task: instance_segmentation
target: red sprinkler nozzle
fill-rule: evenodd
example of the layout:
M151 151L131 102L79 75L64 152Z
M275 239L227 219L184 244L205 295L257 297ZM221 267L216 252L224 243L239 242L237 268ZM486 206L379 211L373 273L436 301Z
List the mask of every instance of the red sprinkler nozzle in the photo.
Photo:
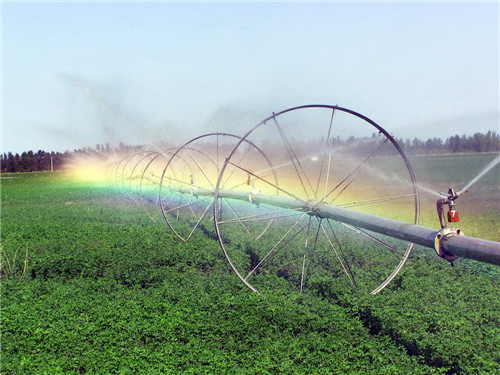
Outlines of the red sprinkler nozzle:
M456 193L451 187L448 192L448 197L439 199L436 203L438 213L439 221L440 219L441 228L447 227L447 222L459 222L459 214L455 207L455 200L461 195ZM444 205L448 205L447 221L444 214Z

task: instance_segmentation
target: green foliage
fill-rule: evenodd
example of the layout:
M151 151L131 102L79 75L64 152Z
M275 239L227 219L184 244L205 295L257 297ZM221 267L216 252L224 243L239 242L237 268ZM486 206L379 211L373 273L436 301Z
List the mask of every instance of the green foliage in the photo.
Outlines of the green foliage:
M229 268L216 241L208 235L213 228L198 231L188 243L179 242L162 222L154 223L135 205L102 187L76 185L63 174L33 174L2 181L2 374L144 373L151 374L422 374L493 374L499 371L500 302L497 267L459 260L454 269L424 249L418 249L403 272L382 294L375 296L357 292L321 270L311 270L307 292L300 296L278 267L263 278L261 287L271 291L264 295L253 293L243 286ZM250 258L252 244L241 244ZM366 249L361 241L356 252Z

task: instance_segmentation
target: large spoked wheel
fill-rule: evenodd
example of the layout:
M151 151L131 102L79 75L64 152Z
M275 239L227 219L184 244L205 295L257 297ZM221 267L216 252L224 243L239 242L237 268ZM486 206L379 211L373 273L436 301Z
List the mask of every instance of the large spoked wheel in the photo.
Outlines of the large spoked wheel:
M112 182L115 189L130 194L132 189L134 177L131 175L134 163L134 159L140 158L143 152L136 153L123 157L111 166L108 177ZM131 196L132 199L135 200L135 198Z
M195 138L186 143L173 153L162 172L160 181L159 200L161 211L167 225L176 235L180 239L185 242L191 238L198 228L202 227L207 231L212 231L212 225L203 225L213 220L214 194L221 168L225 161L225 157L233 150L235 145L241 142L241 155L235 154L236 159L251 158L254 162L265 166L267 170L272 171L272 165L260 149L248 141L242 141L240 137L226 133L210 133ZM251 188L253 181L249 173L228 173L220 184L221 188L226 188L236 191L243 186ZM242 202L229 202L223 197L216 201L220 212L224 211L231 218L238 218L237 207ZM250 199L250 192L246 192L246 199ZM277 183L276 179L271 177L273 184ZM240 224L241 228L245 228L245 224Z
M254 291L274 288L276 284L293 286L301 292L307 287L315 287L333 278L347 286L375 294L382 290L398 274L410 255L413 244L379 234L317 214L318 206L324 204L359 211L418 225L419 215L419 198L415 177L407 158L395 139L376 123L361 114L338 106L310 105L292 108L270 116L252 129L240 140L222 165L215 190L215 201L227 201L234 208L229 211L219 204L214 205L215 230L222 249L232 268L244 284ZM247 143L255 144L267 157L267 164L244 156ZM227 188L227 176L245 178L252 184Z
M175 150L167 150L162 152L151 152L146 154L135 166L135 173L139 173L139 184L138 191L140 204L151 219L156 222L161 213L158 196L161 180L161 175L164 167L170 158L174 151Z
M107 172L107 178L113 185L115 189L121 193L126 193L134 202L142 207L150 218L155 221L161 213L158 202L158 193L160 185L161 173L173 152L172 150L168 150L161 152L155 151L141 150L126 156L114 163Z

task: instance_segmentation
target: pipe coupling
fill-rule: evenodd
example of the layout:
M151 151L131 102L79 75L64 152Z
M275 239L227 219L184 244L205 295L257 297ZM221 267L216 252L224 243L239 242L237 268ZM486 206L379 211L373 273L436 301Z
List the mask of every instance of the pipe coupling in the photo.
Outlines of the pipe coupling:
M459 258L459 256L453 254L446 249L446 239L453 236L458 235L465 235L460 229L451 227L444 227L438 232L437 232L434 243L435 250L438 256L452 263L453 266L453 261Z

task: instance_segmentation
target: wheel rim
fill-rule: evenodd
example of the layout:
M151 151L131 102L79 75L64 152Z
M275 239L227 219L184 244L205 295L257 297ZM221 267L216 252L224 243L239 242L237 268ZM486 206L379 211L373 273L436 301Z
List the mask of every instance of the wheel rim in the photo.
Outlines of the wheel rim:
M296 198L305 204L310 201L354 209L417 224L419 219L419 198L415 177L408 159L393 137L377 124L361 114L338 106L312 105L291 108L268 117L249 131L238 143L222 165L215 190L215 200L220 201L226 188L223 181L236 169L241 174L250 172L263 194L286 196ZM348 285L374 293L381 292L400 271L410 255L414 244L392 239L342 223L316 216L313 208L306 212L261 205L259 213L251 202L237 205L237 211L230 213L240 220L228 219L220 204L214 205L215 230L222 249L231 267L243 283L256 292L262 288L272 287L266 279L271 275L278 282L286 278L303 291L307 285L326 277L343 276ZM239 160L244 142L255 144L268 156L270 165L274 165L272 178L250 160ZM340 141L354 131L357 135L357 142ZM251 232L249 236L237 228L243 223ZM263 226L268 226L265 235L260 235ZM363 249L369 249L369 254L362 257ZM352 246L353 242L361 245Z
M205 226L207 222L213 221L214 194L221 168L227 154L234 149L235 144L241 141L241 137L226 133L210 133L195 138L186 143L174 152L162 172L159 194L160 208L167 225L175 234L178 238L185 242L193 236L197 229L202 227L207 231L211 231L212 225ZM246 157L251 155L260 160L266 160L265 155L254 145L247 141L243 141L243 145L248 148L245 152ZM219 210L223 207L234 216L236 211L235 204L230 203L223 199L218 199ZM241 183L232 184L236 177L228 174L221 186L225 186L235 190ZM267 168L272 169L272 165L267 164Z

